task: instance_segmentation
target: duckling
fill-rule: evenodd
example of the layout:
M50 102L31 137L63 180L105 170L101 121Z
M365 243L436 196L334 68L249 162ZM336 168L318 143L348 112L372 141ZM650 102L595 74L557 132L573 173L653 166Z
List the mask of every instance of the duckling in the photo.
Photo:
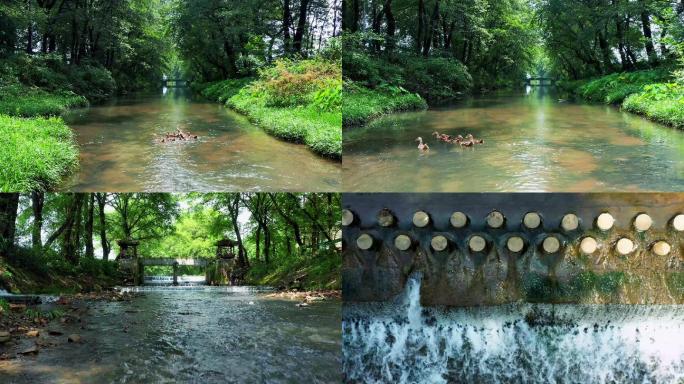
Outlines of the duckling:
M425 143L423 143L422 137L418 137L415 141L419 143L417 147L418 149L422 151L429 150L429 146Z
M470 141L474 144L483 144L484 142L484 140L482 139L475 139L472 134L468 134L466 137L466 139Z

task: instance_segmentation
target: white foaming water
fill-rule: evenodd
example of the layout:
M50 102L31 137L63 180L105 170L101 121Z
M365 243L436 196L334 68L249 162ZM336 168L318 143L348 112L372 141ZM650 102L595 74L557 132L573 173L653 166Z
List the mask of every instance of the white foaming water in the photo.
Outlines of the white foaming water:
M203 275L181 275L177 277L177 281L179 285L202 285L206 284L206 277ZM173 285L173 276L145 276L144 281L144 285Z
M176 286L170 285L152 285L150 286L141 286L119 287L117 288L122 292L144 292L167 291L181 291L188 290L212 292L222 292L238 294L244 294L268 292L274 291L275 289L271 287L257 286L218 286L196 285L180 285Z
M684 314L681 306L577 305L547 305L519 304L474 308L423 308L420 304L420 276L415 276L408 281L405 291L395 304L371 303L345 303L343 326L344 375L347 382L358 383L652 383L681 383L684 379Z

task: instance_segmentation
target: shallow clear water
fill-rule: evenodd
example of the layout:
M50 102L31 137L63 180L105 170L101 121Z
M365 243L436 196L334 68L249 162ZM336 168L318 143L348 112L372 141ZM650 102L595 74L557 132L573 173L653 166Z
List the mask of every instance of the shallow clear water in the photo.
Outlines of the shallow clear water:
M420 304L420 281L414 278L409 281L403 295L394 303L345 303L343 311L343 373L349 383L540 383L682 383L684 376L684 314L679 306L579 305L548 305L518 304L489 307L455 308L423 308Z
M252 124L243 116L216 103L194 101L180 90L172 91L164 95L117 101L110 104L72 111L64 119L75 132L80 149L80 166L77 172L62 184L61 189L72 191L237 191L279 190L296 191L334 191L339 189L341 173L340 163L316 156L304 145L290 143L274 138ZM178 128L199 137L197 141L158 143L159 136Z
M345 191L414 191L418 192L547 191L681 191L684 187L684 131L666 127L609 106L562 102L546 88L535 88L527 95L489 95L446 107L434 108L424 112L396 114L371 122L368 126L344 130L343 180ZM484 144L469 148L439 142L430 135L433 131L454 135L472 133L475 137L484 139ZM430 152L420 153L414 140L421 136L431 147Z
M78 333L84 338L81 344L65 343L66 336L50 337L46 340L61 340L57 346L44 349L35 357L24 357L14 360L0 361L0 375L3 383L162 383L171 382L206 383L339 383L341 360L340 301L326 301L303 308L295 307L296 302L266 298L260 290L247 287L200 287L167 289L163 288L142 287L143 295L128 302L92 302L87 316L82 317L82 323L66 325L65 334Z

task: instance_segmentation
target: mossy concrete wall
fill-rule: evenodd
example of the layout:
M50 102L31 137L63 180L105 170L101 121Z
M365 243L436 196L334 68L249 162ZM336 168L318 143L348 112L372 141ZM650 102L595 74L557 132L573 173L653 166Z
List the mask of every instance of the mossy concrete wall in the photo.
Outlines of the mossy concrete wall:
M472 305L494 305L520 301L560 303L684 304L684 194L665 194L346 194L343 198L343 296L345 301L376 301L391 300L401 292L411 273L422 272L421 299L423 305L467 306Z

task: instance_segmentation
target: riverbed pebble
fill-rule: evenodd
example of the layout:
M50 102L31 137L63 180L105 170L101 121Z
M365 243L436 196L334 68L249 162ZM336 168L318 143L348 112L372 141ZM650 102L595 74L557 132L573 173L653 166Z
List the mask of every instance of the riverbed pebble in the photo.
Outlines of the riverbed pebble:
M68 342L73 343L77 343L81 342L82 339L80 335L76 334L72 334L68 336Z

